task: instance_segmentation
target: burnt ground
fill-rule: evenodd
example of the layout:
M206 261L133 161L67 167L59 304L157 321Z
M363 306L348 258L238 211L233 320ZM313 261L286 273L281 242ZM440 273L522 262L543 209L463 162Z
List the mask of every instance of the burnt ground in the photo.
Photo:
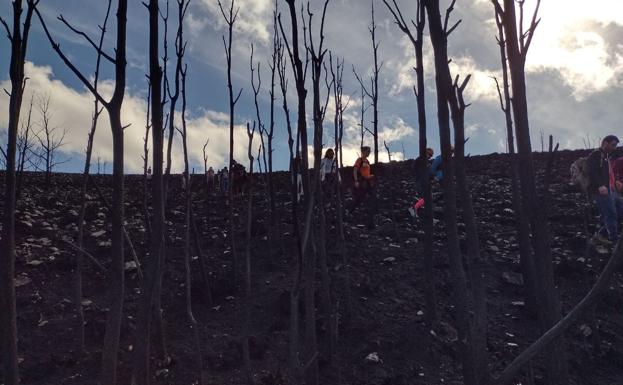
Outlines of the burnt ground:
M460 384L460 365L452 314L452 291L441 220L437 224L435 265L440 325L433 334L424 322L422 227L405 210L415 197L411 162L386 165L379 172L379 213L375 230L365 229L361 211L346 218L347 260L351 281L352 317L340 324L337 357L332 367L321 361L321 385L344 384L373 385ZM107 278L91 261L85 260L84 283L87 353L76 354L75 320L72 302L72 275L75 252L61 239L75 236L80 184L80 175L55 174L49 192L44 187L42 174L27 174L18 215L17 301L21 371L24 384L94 384L98 375L107 306ZM497 154L468 158L467 164L478 220L483 253L488 262L487 277L490 370L499 371L536 338L536 322L526 315L521 303L522 295L511 201L508 158ZM292 234L286 173L276 175L278 208L285 210L275 231L284 235L284 250L277 241L271 251L266 238L267 206L263 193L256 195L252 244L253 290L251 354L253 370L260 384L286 384L289 302L294 243ZM202 329L208 384L244 384L239 343L243 290L232 283L225 198L206 194L205 185L197 179L194 201L215 302L208 306L200 289L193 290L194 310ZM584 197L568 184L568 168L581 153L564 151L557 155L551 187L552 199L550 209L556 277L565 313L587 293L610 255L605 250L588 247L584 223ZM581 318L565 335L572 384L623 385L623 279L618 273L592 317ZM183 251L184 213L179 175L172 182L168 215L169 237L162 295L167 342L172 363L160 368L154 358L154 384L193 384L196 377L195 344L185 316ZM135 269L128 268L120 355L119 384L130 384L133 335L140 285ZM85 247L105 266L109 266L109 216L94 190L90 188ZM127 176L126 221L140 259L144 258L145 234L141 209L141 176ZM344 265L335 245L335 229L329 231L329 258L334 287L341 304L345 304ZM241 266L245 242L243 226L246 215L244 198L236 198L235 205L238 230L235 235ZM536 383L542 383L542 356L533 365ZM110 175L94 177L109 196ZM192 264L195 287L201 282L196 258ZM534 155L541 175L545 164L545 154ZM365 359L376 352L379 363ZM440 220L443 212L436 208L435 217ZM591 229L598 221L592 212ZM329 210L330 223L335 215Z

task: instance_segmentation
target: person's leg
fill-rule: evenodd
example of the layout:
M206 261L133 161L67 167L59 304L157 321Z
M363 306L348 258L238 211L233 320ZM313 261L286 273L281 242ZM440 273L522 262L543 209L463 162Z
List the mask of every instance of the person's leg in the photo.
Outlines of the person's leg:
M606 219L608 215L609 198L605 196L598 194L593 194L593 200L598 210L600 215L599 221L600 225L595 235L603 236L607 236L607 223Z
M616 209L616 200L614 194L610 194L602 197L601 209L602 221L605 226L608 233L608 237L610 241L615 242L618 238L617 214Z

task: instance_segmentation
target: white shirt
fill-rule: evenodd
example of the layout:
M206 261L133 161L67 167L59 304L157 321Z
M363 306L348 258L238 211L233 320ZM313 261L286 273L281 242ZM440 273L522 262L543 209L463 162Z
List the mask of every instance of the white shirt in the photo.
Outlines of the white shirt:
M322 159L320 169L320 173L321 181L325 181L325 175L328 174L335 174L336 172L337 167L335 159L330 159L326 157Z

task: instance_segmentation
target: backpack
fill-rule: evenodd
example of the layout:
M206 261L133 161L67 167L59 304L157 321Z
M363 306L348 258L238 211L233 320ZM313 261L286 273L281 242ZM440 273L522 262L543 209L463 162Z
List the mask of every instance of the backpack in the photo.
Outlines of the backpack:
M587 157L581 157L572 163L571 168L570 166L571 183L583 192L588 193L590 182L587 171Z

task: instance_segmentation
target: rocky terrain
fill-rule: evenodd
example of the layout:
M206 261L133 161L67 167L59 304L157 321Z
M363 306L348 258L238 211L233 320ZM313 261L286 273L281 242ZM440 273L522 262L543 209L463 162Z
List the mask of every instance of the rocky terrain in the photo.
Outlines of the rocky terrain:
M415 197L412 161L384 165L379 171L379 211L376 229L367 231L360 211L345 218L353 313L348 323L340 324L337 358L331 366L321 361L321 384L388 385L461 384L456 331L453 327L451 289L440 208L436 209L435 269L440 325L434 332L424 322L422 226L406 212ZM17 216L18 228L16 274L19 340L23 384L94 384L98 374L108 300L106 274L90 260L85 260L83 306L86 314L87 354L76 354L75 320L72 302L72 278L75 250L65 241L74 242L81 182L80 175L54 174L51 188L45 190L41 174L27 174ZM511 199L508 157L495 154L468 158L467 166L478 219L483 254L488 261L487 278L490 371L499 371L536 338L536 323L523 312L522 288ZM290 275L294 253L286 173L277 173L278 208L283 211L276 232L283 235L283 244L276 239L272 248L267 245L267 205L262 189L256 189L252 240L253 292L251 354L253 369L259 384L286 385ZM194 309L204 340L207 376L210 384L244 384L239 340L243 290L232 283L226 198L208 194L203 179L196 177L194 205L214 300L210 305L201 289L194 290ZM608 250L588 244L585 226L585 197L569 184L569 164L583 153L566 151L556 154L549 207L553 237L552 244L556 277L565 313L589 291L609 256ZM623 280L619 272L594 314L580 320L565 335L573 384L623 385ZM184 211L179 175L172 180L167 218L169 238L162 296L167 342L172 362L154 366L155 384L192 384L195 380L194 342L185 316L183 251ZM133 335L140 283L135 265L126 247L127 282L120 356L120 384L130 384ZM92 186L89 191L85 247L105 269L109 265L110 227L109 212ZM142 211L142 177L127 176L126 224L140 260L145 258L145 229ZM329 231L330 268L337 296L343 299L345 266L335 247L335 227ZM243 251L246 200L240 196L234 201L238 231L234 236ZM110 176L93 177L110 199ZM537 383L542 383L541 359L535 361L532 369ZM534 155L542 177L547 154ZM201 281L196 257L192 268L195 282ZM591 232L597 222L593 209L588 218ZM334 223L334 213L329 209L328 221Z

